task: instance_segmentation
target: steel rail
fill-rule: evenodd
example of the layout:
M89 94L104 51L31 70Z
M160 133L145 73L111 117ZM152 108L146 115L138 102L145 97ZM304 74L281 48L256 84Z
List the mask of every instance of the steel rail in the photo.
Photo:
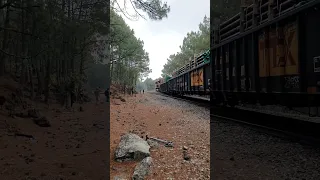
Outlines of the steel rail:
M210 114L210 124L214 122L222 122L218 120L214 120L211 118L217 118L221 120L223 120L229 123L231 122L247 126L251 129L261 133L263 133L277 137L285 139L302 144L311 146L316 147L320 147L320 139L309 136L302 135L297 133L283 130L257 124L253 123L250 123L245 121L227 117L220 116L218 115Z

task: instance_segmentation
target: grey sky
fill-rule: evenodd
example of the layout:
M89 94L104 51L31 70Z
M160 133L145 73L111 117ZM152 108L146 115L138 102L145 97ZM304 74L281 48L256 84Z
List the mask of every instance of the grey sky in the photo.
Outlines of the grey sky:
M210 0L167 0L167 1L171 8L168 18L161 21L156 21L146 20L140 17L138 21L133 21L128 19L123 16L126 22L135 32L136 36L144 41L144 46L145 50L149 53L150 61L150 68L152 69L152 73L148 76L153 79L160 77L163 66L167 61L168 56L179 51L179 47L182 43L184 37L188 32L198 30L198 25L203 19L205 15L208 17L210 16ZM129 10L130 13L133 12L132 10Z

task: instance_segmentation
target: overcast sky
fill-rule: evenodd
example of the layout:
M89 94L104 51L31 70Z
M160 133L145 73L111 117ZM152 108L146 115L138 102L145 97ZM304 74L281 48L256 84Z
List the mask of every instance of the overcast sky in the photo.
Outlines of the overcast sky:
M150 64L149 68L153 70L149 77L155 79L161 77L161 71L169 56L179 51L179 47L182 43L183 39L188 32L198 30L198 25L203 19L205 15L210 16L210 0L167 0L167 1L171 8L168 18L161 21L152 21L148 19L146 20L140 17L138 21L133 21L128 19L123 16L127 24L135 31L136 37L142 39L144 42L144 46L145 50L149 53L150 60ZM132 10L129 10L129 14L130 13L133 12Z

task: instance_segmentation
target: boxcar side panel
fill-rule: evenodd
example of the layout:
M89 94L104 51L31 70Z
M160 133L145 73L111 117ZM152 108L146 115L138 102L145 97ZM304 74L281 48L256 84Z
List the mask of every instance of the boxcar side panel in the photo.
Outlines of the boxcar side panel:
M213 50L211 54L212 54L212 59L213 59L211 67L212 67L212 90L215 91L217 90L217 50L215 50L217 49Z
M199 91L204 91L205 81L204 83L205 73L205 68L204 66L199 69L198 70L198 81Z
M247 35L249 36L246 36L247 43L247 47L246 52L247 50L246 67L248 67L244 70L246 70L247 77L246 86L248 90L254 92L255 90L255 79L256 79L254 71L255 71L255 60L253 56L254 55L253 50L254 50L253 47L254 44L252 35Z
M189 80L190 82L189 77L189 73L187 73L186 72L185 77L186 91L190 91L190 85Z
M267 29L265 30L260 32L259 37L259 42L258 46L259 50L259 71L260 83L261 91L263 92L267 92L269 88L268 87L268 77L270 76L270 72L269 67L270 69L269 60L268 48L269 44L268 42L269 40L268 31Z
M205 69L202 68L198 69L197 73L198 72L197 74L198 86L203 86L204 84L204 80L203 82L204 76L204 70Z
M229 54L230 52L229 45L228 43L225 47L225 51L224 55L225 53L224 69L224 90L226 91L230 91L230 61Z
M182 92L184 88L183 77L183 75L180 75L179 80L179 85L180 83L179 87L180 85L179 91Z
M214 91L216 90L216 73L215 75L216 71L216 50L211 50L210 54L211 58L211 64L210 62L211 70L211 90Z
M244 38L242 38L239 40L240 46L240 55L238 60L239 64L238 65L238 69L240 69L240 91L246 91L245 80L246 80L245 73L246 73L245 70L246 66L245 68L245 59L246 47L247 43L246 43Z
M226 50L227 52L226 46L222 46L221 51L220 65L221 69L221 82L220 87L221 91L225 91L226 89L225 90L226 78L226 70L225 66L226 62Z
M220 51L218 63L219 71L220 71L219 74L218 83L219 89L220 91L224 91L224 74L223 63L225 58L225 54L224 47L223 45L220 49Z
M273 26L272 26L269 32L269 46L268 50L269 58L268 60L270 65L270 76L268 80L269 80L271 84L269 87L271 92L281 92L281 78L279 77L281 69L280 67L280 69L277 67L279 63L277 61L277 48L279 44L279 40L277 37L278 33L277 32L277 28L281 29L280 28L282 27L276 27L275 25Z
M192 76L191 80L192 80L191 86L195 87L202 86L204 85L203 80L203 69L201 66L201 68L193 70L191 73L191 78Z
M217 48L216 52L215 67L215 82L216 90L220 91L221 89L221 77L222 75L220 63L222 59L221 54L221 48Z
M191 87L195 86L194 78L194 74L192 70L190 73Z
M205 83L204 87L206 91L209 91L209 81L211 80L211 76L212 72L211 71L211 67L210 65L206 65L204 68L204 73L205 71L204 78L205 76L204 81L204 85Z
M241 90L241 61L240 63L241 59L241 39L239 39L235 41L235 49L236 53L235 60L235 73L236 81L235 79L237 89L235 90L238 92L242 91Z
M260 85L263 92L299 92L300 88L299 77L298 42L297 21L290 21L283 24L279 23L275 26L262 30L259 36L259 69Z
M237 84L236 69L236 63L237 65L236 59L237 61L237 55L236 44L237 43L233 42L231 44L230 42L230 47L232 47L228 49L232 52L230 54L231 70L230 68L231 86L232 87L231 90L233 91L237 91L237 86L238 88Z
M320 46L319 48L320 36L319 34L320 30L320 25L319 27L320 21L320 12L314 10L307 13L304 18L305 28L305 49L306 55L304 60L306 64L306 75L303 80L306 82L307 90L308 93L314 93L318 92L319 94L320 80Z

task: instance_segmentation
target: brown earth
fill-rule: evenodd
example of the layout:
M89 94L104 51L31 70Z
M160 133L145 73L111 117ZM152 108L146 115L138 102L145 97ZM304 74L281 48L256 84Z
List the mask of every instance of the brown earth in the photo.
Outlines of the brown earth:
M4 106L0 111L0 162L1 166L0 173L0 179L9 180L21 180L34 179L49 180L53 179L66 180L78 179L89 180L109 179L106 177L107 167L106 154L110 153L110 180L119 175L131 180L131 178L136 162L114 162L114 152L122 134L132 132L144 137L146 135L171 141L175 144L173 149L162 146L156 149L151 149L151 156L154 162L151 173L146 179L210 179L209 172L210 151L209 118L200 118L191 107L187 109L165 101L161 103L161 96L150 93L139 94L134 97L122 95L122 98L111 98L111 106L101 103L97 105L93 102L84 104L75 104L73 110L66 110L53 102L49 105L26 100L27 109L35 108L50 121L51 127L41 127L35 124L32 118L8 117L8 111ZM108 112L111 107L110 120L110 151L108 151L107 122ZM6 97L17 87L7 88L2 88L0 83L0 94ZM187 161L183 159L183 145L189 149L187 151L192 160ZM26 114L25 110L19 108L14 111ZM81 105L85 111L78 111ZM19 135L30 135L34 138Z
M39 110L39 112L49 120L51 127L41 127L35 124L32 118L8 117L8 111L4 106L0 111L0 162L1 166L0 173L1 180L25 180L29 179L36 180L73 180L71 179L80 180L103 180L107 179L106 174L107 170L106 165L108 163L106 155L108 151L106 124L106 118L108 114L109 105L105 104L94 105L96 103L76 104L72 111L63 109L57 104L46 105L42 103L27 101L28 106ZM0 95L10 94L11 89L3 86L0 89ZM17 133L27 135L32 135L34 139L24 136L17 135ZM20 109L15 109L16 113L20 111L26 114L26 112ZM83 108L83 112L78 111L81 105Z
M168 102L160 102L162 98L169 99L153 93L146 94L139 94L135 97L126 97L127 102L122 103L117 100L111 100L111 116L110 123L111 127L110 140L111 149L110 154L111 161L110 168L112 180L116 176L122 177L126 179L130 179L133 173L136 162L115 162L114 157L115 150L120 140L121 135L128 132L133 132L144 138L146 135L174 142L174 148L170 148L163 146L155 149L151 149L151 156L154 162L151 170L151 174L147 177L148 180L155 179L210 179L210 136L209 117L202 119L192 109L186 109L181 107L177 107L173 104ZM183 145L188 148L188 153L192 160L188 161L183 159Z

